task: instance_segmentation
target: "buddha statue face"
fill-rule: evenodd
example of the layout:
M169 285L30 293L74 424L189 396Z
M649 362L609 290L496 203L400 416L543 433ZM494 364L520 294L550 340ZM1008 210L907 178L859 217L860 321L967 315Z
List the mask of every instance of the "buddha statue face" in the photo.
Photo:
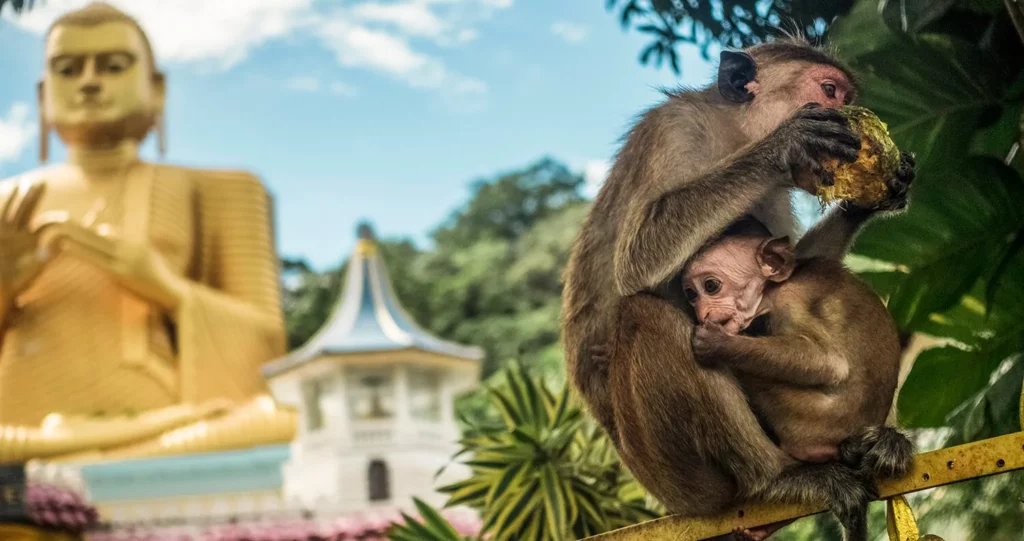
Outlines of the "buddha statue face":
M114 145L127 137L141 142L163 110L165 89L163 76L155 70L150 45L138 26L124 14L104 4L94 4L57 20L47 36L45 73L40 88L40 111L46 126L54 126L63 140L70 146L102 147Z

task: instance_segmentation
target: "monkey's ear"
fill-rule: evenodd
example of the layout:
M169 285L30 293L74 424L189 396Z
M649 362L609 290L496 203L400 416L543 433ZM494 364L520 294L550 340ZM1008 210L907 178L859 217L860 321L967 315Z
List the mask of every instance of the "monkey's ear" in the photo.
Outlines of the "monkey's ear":
M717 81L719 93L727 100L736 103L742 103L752 100L755 96L745 87L756 79L757 69L755 61L749 54L743 52L721 51Z
M795 252L788 237L768 239L761 243L757 255L757 261L765 278L775 282L782 282L789 278L795 269L796 261Z

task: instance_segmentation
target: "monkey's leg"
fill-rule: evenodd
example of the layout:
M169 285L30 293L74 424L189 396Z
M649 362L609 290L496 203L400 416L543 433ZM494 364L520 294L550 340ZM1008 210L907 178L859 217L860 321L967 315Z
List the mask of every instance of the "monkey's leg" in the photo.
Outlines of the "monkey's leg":
M727 372L706 370L698 366L692 357L690 345L693 323L685 312L668 302L650 295L642 294L620 300L618 329L609 363L609 382L622 458L639 481L672 512L692 516L720 512L744 498L767 488L784 467L797 462L780 450L763 431L734 377Z
M845 541L867 541L867 513L869 503L877 497L877 490L871 478L841 463L829 463L827 464L803 464L786 469L768 488L758 495L758 499L771 502L788 503L798 503L810 501L824 501L845 529Z

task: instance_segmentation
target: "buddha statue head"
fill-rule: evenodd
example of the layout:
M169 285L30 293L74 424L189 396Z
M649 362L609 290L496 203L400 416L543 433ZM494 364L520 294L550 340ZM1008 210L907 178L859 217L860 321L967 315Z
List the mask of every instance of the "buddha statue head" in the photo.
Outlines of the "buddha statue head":
M165 100L165 76L157 70L150 42L137 21L121 11L107 4L97 2L63 15L53 22L46 35L44 75L38 86L40 122L40 159L45 162L48 156L49 129L55 128L62 141L70 147L103 149L115 147L125 141L142 142L154 126L158 126L160 153L164 152L163 115Z

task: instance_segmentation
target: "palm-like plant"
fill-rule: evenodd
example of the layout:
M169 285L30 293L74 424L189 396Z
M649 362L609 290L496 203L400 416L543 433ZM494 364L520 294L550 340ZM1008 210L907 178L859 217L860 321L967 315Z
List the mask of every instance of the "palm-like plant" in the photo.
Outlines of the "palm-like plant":
M402 512L403 524L394 523L387 532L388 538L392 541L467 541L471 539L460 534L444 517L428 504L417 498L413 498L414 503L423 521L419 521Z
M572 404L568 387L555 394L541 381L532 377L521 364L504 368L499 378L504 384L487 388L491 405L502 415L501 425L471 426L461 442L463 449L456 457L464 456L473 474L467 479L439 489L450 496L446 506L466 505L480 510L483 520L482 536L494 541L509 539L556 540L585 537L657 517L660 511L647 504L647 496L621 464L608 438ZM440 524L433 526L428 521L416 531L396 529L391 538L395 541L418 540L454 541L460 538Z

